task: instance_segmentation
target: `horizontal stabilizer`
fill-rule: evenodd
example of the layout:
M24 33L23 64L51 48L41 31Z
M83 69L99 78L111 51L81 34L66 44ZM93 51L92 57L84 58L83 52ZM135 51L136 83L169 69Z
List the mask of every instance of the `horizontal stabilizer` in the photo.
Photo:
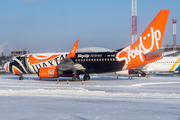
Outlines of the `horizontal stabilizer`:
M164 52L164 56L169 55L171 55L178 52L179 51L170 51L168 52Z
M163 49L159 49L148 53L144 55L145 57L149 56L153 57L154 56L158 56L159 57L163 55L161 54L165 51Z
M147 61L152 60L157 58L162 57L162 55L164 51L163 49L158 49L156 50L155 50L144 55L145 61Z

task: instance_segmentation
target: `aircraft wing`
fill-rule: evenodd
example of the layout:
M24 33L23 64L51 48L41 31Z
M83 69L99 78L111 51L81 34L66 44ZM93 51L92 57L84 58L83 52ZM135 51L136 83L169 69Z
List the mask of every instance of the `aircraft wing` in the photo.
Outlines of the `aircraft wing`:
M167 52L164 52L164 56L173 54L179 52L177 51L171 51Z
M73 59L75 56L78 44L79 40L77 40L71 50L67 58L62 61L59 65L59 67L58 67L60 71L66 71L70 70L74 71L81 70L85 70L85 68L80 64L75 64L75 61L74 63Z

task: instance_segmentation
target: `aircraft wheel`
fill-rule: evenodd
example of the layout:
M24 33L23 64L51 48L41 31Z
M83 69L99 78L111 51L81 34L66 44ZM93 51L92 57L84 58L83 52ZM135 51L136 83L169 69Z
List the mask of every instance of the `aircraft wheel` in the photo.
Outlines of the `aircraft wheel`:
M80 79L79 75L74 75L72 78L73 81L79 81Z
M143 77L147 76L146 75L146 73L142 72L141 75Z
M21 76L20 75L19 80L23 80L23 76Z
M88 75L84 75L83 80L90 80L90 76Z
M140 73L138 73L138 77L145 77L146 75L146 73L142 72Z

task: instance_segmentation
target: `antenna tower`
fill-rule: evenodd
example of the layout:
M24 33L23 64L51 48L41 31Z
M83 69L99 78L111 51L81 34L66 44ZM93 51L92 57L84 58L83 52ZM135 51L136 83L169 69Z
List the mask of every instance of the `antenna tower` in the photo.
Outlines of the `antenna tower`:
M176 46L176 28L177 20L172 19L173 27L173 46Z
M132 0L132 43L136 42L137 38L137 0Z

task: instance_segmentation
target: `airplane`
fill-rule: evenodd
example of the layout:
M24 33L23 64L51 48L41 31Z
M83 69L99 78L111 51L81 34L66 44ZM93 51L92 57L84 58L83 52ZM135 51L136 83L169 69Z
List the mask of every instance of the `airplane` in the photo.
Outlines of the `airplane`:
M161 59L163 51L159 50L161 46L166 25L169 13L169 10L161 10L158 14L150 24L145 30L137 41L131 45L111 52L76 52L79 40L77 40L69 53L58 53L46 54L48 53L40 54L29 54L15 57L4 65L4 68L9 71L16 75L18 75L21 77L18 79L23 79L23 74L32 74L36 73L40 78L51 78L68 77L72 77L72 80L80 80L79 74L84 74L83 80L90 80L90 75L88 74L113 72L123 70L130 69L150 63Z
M180 56L165 56L167 57L163 57L162 59L155 61L151 63L149 63L143 66L137 67L133 69L126 70L120 71L115 72L116 75L127 75L136 74L140 77L144 77L146 76L146 72L172 72L177 73L175 72L180 71Z

